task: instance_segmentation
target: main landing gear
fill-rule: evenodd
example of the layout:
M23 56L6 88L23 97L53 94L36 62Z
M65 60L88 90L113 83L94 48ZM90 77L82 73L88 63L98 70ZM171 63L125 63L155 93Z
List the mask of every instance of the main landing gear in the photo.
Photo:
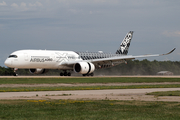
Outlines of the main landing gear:
M62 72L61 71L60 76L71 76L71 73L66 71Z
M94 73L89 73L91 74L83 74L83 76L94 76Z

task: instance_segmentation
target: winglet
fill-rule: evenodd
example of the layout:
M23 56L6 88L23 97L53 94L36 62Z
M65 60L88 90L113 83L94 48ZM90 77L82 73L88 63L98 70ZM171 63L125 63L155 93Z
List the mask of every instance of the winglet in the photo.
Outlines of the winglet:
M170 51L171 52L164 54L162 54L159 56L171 54L173 52L175 52L173 51L177 48L174 48L174 49Z

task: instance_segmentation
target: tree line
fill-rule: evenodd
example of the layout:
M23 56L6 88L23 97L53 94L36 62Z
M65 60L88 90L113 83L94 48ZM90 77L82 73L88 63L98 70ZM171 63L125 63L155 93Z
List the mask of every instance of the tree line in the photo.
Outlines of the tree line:
M99 69L94 71L95 75L155 75L160 71L169 71L174 73L174 75L180 75L180 61L159 61L153 60L155 61L150 61L146 59L145 59L141 61L137 60L130 60L126 63L128 64L123 63L116 66L104 69ZM0 74L1 76L6 75L12 75L13 73L13 69L9 68L1 67L0 65ZM17 72L17 74L22 75L32 75L29 71L28 69L19 69ZM48 70L50 71L43 75L59 75L60 71L58 70ZM71 74L74 75L78 75L76 74Z
M137 60L130 60L126 63L128 64L121 64L114 67L105 69L100 71L96 71L99 73L97 74L115 75L156 75L158 72L163 71L169 71L173 73L175 75L180 75L180 61L161 61L153 60L155 61L150 61L146 59L145 59L141 61Z
M3 67L0 66L0 74L1 76L8 75L12 75L13 74L13 70L11 68L7 68Z

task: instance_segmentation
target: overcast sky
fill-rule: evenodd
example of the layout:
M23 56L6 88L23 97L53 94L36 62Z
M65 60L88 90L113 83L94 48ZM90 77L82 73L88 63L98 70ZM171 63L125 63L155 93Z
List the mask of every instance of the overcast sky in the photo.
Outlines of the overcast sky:
M175 47L177 48L175 52L168 56L148 58L148 60L164 60L179 61L180 55L180 48L179 50L180 42L180 0L0 0L0 66L4 66L4 61L9 55L11 53L17 50L26 49L39 49L62 50L85 51L93 51L91 52L101 51L115 53L126 34L128 32L132 30L134 33L129 52L130 55L137 55L163 53L168 52Z

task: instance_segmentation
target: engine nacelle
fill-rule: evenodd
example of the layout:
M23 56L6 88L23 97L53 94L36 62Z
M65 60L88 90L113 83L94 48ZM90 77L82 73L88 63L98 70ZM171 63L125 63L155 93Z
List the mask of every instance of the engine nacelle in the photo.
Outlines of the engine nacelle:
M35 74L43 74L48 72L50 70L44 69L40 69L36 68L38 69L29 69L30 73Z
M74 71L81 74L89 74L93 72L94 72L95 68L94 64L93 64L89 62L78 62L80 63L76 63L73 68L74 68Z

